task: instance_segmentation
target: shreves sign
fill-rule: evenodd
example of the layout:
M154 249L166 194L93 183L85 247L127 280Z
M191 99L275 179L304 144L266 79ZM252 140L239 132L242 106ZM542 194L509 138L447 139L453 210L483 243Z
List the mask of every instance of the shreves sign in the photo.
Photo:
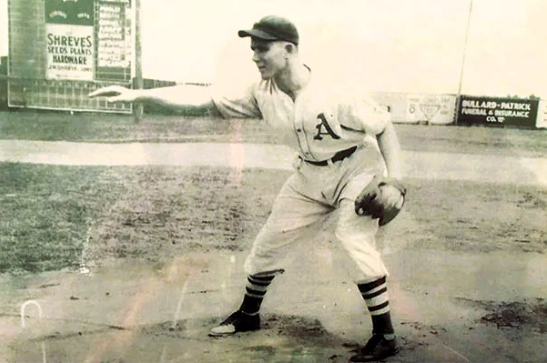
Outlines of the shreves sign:
M90 0L64 1L54 0L47 0L45 4L46 54L46 79L55 79L93 80L94 76L94 1Z
M45 0L44 6L45 12L46 47L46 79L53 80L108 81L129 82L131 78L131 65L133 51L132 22L132 5L130 0Z

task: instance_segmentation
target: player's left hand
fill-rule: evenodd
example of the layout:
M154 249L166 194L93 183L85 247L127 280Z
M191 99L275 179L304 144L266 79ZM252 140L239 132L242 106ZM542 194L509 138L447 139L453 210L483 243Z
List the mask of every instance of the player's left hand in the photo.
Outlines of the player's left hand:
M379 220L379 226L387 224L397 216L404 205L406 193L406 188L397 180L375 176L371 182L365 188L355 200L355 210L358 215L366 215Z
M88 96L91 98L102 97L106 97L108 102L134 102L139 95L138 90L128 89L128 88L116 85L112 85L114 86L109 86L98 89L92 92Z

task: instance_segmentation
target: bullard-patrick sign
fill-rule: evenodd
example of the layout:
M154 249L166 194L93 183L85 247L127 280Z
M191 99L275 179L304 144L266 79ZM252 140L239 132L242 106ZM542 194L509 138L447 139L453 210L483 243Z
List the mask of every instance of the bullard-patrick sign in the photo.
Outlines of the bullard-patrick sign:
M538 108L538 100L524 99L496 98L467 96L462 96L460 100L458 116L457 120L458 124L485 124L495 126L500 126L509 125L507 126L535 127L536 123Z

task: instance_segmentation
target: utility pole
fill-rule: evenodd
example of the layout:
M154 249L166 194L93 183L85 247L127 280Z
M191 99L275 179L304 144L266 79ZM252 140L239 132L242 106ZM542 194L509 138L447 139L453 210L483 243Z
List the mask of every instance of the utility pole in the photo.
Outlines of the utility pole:
M469 9L466 26L465 39L463 53L458 89L456 100L456 106L455 121L457 122L458 115L460 110L460 105L461 101L460 100L462 91L462 87L464 72L466 55L468 39L470 21L472 12L473 4L473 0L470 0Z
M142 55L141 32L141 0L135 0L135 78L133 87L136 89L143 89L142 63ZM133 111L134 121L138 122L142 119L143 115L143 107L142 103L138 102L133 104Z

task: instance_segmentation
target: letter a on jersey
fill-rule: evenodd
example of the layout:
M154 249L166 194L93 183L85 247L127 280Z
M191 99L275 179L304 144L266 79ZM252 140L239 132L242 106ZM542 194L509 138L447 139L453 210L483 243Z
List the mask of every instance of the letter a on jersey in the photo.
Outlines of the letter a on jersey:
M317 119L321 121L316 126L317 131L317 135L313 138L316 140L323 140L322 134L323 135L329 135L334 139L340 139L340 135L339 137L333 130L329 124L324 113L321 113L317 115ZM323 131L323 127L324 129L326 131Z

